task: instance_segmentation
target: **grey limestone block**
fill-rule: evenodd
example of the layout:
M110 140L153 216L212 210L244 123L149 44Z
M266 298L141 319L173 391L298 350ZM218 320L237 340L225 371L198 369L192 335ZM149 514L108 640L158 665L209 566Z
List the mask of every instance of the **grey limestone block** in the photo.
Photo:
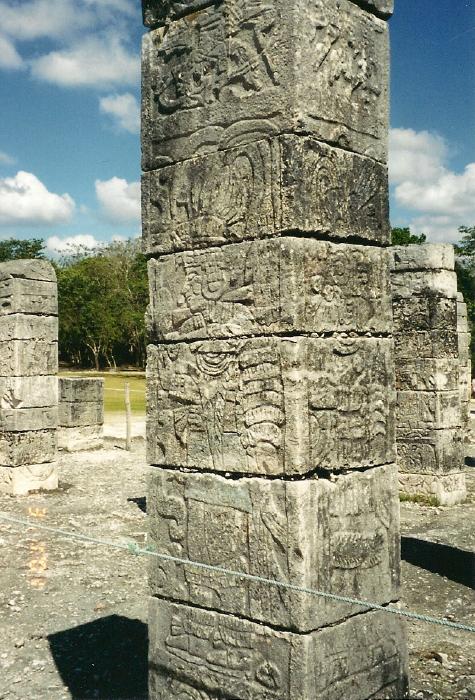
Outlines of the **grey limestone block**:
M2 408L0 411L0 429L9 432L19 432L43 430L56 428L58 424L58 407L56 406L41 408Z
M322 338L293 337L289 338L268 337L225 341L215 340L176 345L149 346L147 373L147 457L150 464L161 466L182 466L216 471L266 475L307 474L318 468L329 470L357 469L394 462L394 368L392 358L392 341L387 338L352 337L343 336Z
M456 332L448 330L445 331L437 330L431 331L409 331L406 333L397 333L394 338L394 343L396 362L396 368L402 360L411 360L415 358L428 359L438 358L439 359L457 359L459 356L458 337Z
M242 243L201 251L175 254L149 262L150 304L148 315L150 337L155 340L177 340L233 337L266 333L355 332L391 333L392 329L391 301L386 251L380 248L343 244L338 245L310 239L283 238L274 240Z
M456 391L460 381L460 376L461 370L459 362L456 358L433 358L429 357L421 358L398 358L396 365L396 389L403 391ZM404 342L403 337L400 342Z
M459 391L445 392L397 391L396 422L398 428L422 429L427 428L437 429L461 427L462 423Z
M406 335L414 331L428 331L455 332L457 324L457 309L455 300L432 295L393 299L394 332ZM390 281L394 279L393 274Z
M1 269L0 270L0 317L8 314L25 313L30 314L53 315L58 315L57 282L40 281L14 277L2 278Z
M20 432L10 432L4 431L0 432L0 465L16 467L33 464L40 464L54 461L56 456L57 444L56 429Z
M0 377L0 411L4 409L36 408L52 407L58 405L58 388L56 376L16 376L14 377Z
M346 0L227 0L144 35L142 56L142 129L143 169L147 171L217 150L224 150L283 133L304 133L384 163L387 157L388 101L388 30L386 22Z
M102 378L66 377L58 377L59 393L59 400L69 402L94 402L103 403L104 395L104 381Z
M10 495L27 495L30 491L43 490L54 490L58 488L58 470L55 462L44 464L31 464L15 467L0 466L0 493L6 493Z
M429 429L398 428L396 432L397 438L398 467L400 472L416 474L435 474L442 475L463 470L465 457L463 438L463 433L459 428L437 430Z
M395 464L358 473L340 476L334 480L318 479L292 481L255 478L227 479L215 474L182 473L170 470L154 469L149 482L148 497L149 541L158 552L296 585L385 604L397 598L399 583L399 507L397 473ZM244 617L290 630L305 632L338 622L362 610L360 606L344 604L242 579L150 557L149 575L152 595Z
M144 174L142 179L143 237L145 253L154 254L209 247L249 239L264 238L291 231L324 234L337 240L352 237L385 244L389 242L387 167L372 160L320 143L314 138L286 135L255 141L222 151L200 156Z
M470 333L458 333L458 347L459 359L462 364L466 365L470 359L471 355L470 351L471 335Z
M44 282L56 283L57 280L54 268L48 261L37 259L18 259L0 263L0 281L14 278Z
M457 280L455 271L443 270L432 270L428 269L423 271L410 271L398 273L392 273L391 278L393 297L396 299L415 296L445 297L449 299L456 299L457 289Z
M25 340L13 340L0 340L0 376L7 377L16 376L52 375L57 373L58 369L58 345L56 341L37 340L33 339Z
M104 421L104 410L102 402L79 402L81 401L72 402L60 401L59 406L59 425L62 427L74 427L87 426L102 425Z
M58 449L68 452L73 452L98 449L103 447L103 425L90 425L88 426L70 427L58 426Z
M455 265L455 257L453 244L425 244L421 245L415 244L414 245L398 246L391 247L389 251L390 257L391 270L396 273L413 271L441 270L454 271Z
M16 340L32 340L36 342L43 342L50 343L57 342L58 336L58 318L54 316L40 316L28 314L22 314L18 313L1 317L0 330L0 342Z
M445 475L441 475L414 473L415 474L399 472L399 477L400 491L410 495L421 495L434 498L439 505L448 506L456 505L465 501L467 496L466 477L464 472L452 473Z
M150 645L149 656L151 700L193 699L230 698L234 700L339 700L346 698L353 700L366 700L371 697L402 698L407 694L407 656L403 621L379 611L356 616L334 627L307 634L280 631L235 617L152 598L150 602L149 623Z

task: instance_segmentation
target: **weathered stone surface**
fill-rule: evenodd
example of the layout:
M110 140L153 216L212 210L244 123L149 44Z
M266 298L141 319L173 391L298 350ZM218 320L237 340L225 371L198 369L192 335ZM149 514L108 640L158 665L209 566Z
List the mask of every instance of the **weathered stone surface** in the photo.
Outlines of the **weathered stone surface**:
M47 261L36 259L18 259L0 263L0 280L5 280L11 278L16 278L28 280L36 280L42 282L56 282L57 280L55 271L53 266Z
M338 626L303 635L279 631L231 616L174 604L152 598L150 604L149 624L151 673L151 698L162 700L188 698L209 699L215 695L234 699L291 700L317 698L321 700L365 700L371 697L402 698L407 693L406 654L403 623L393 616L380 612L372 612L352 618ZM204 695L193 695L193 687L204 691Z
M450 244L426 244L422 245L416 244L415 245L393 246L389 250L391 270L394 272L416 271L441 270L453 271L455 266L454 246Z
M388 339L364 338L273 338L205 342L149 347L147 375L148 412L147 424L148 462L156 465L195 467L208 470L268 475L304 474L318 468L334 470L366 467L389 463L394 454L392 342Z
M439 504L447 506L455 505L464 501L467 495L466 484L466 478L464 472L455 472L445 475L423 474L418 473L412 474L400 472L399 477L400 488L401 492L413 495L416 494L429 497L434 497Z
M397 437L398 467L401 472L425 474L435 474L442 475L452 472L462 470L465 457L462 432L459 428L442 430L426 429L417 430L410 428L397 428Z
M396 366L396 389L403 391L456 391L460 381L460 366L457 358L442 358L444 359L426 357L428 358L404 359L399 357ZM404 335L400 340L400 344L404 343Z
M69 402L94 402L103 403L104 397L104 380L100 378L87 378L65 377L58 377L59 393L59 400Z
M371 160L323 144L312 138L287 135L258 141L224 151L206 155L144 174L142 182L143 217L143 237L146 252L156 254L214 246L249 239L263 238L290 231L322 233L336 239L355 237L378 243L389 243L389 225L387 201L387 172L385 167Z
M7 431L18 432L32 431L57 428L58 423L58 406L53 406L46 408L4 408L0 410L0 429Z
M63 427L72 427L87 426L102 425L104 421L104 411L102 402L69 402L61 401L59 404L59 425Z
M4 431L0 432L0 465L16 467L24 465L39 464L53 461L55 457L57 445L56 434L56 430L43 430L39 431L15 432L8 432Z
M394 327L395 333L407 334L414 331L432 331L439 330L443 332L454 332L457 320L457 306L454 300L430 295L426 297L414 297L394 300L393 307ZM391 284L395 276L391 275ZM439 353L435 353L433 357L437 357Z
M228 0L169 25L166 31L158 28L145 36L143 44L143 100L142 123L143 169L147 171L202 154L242 145L281 133L301 132L385 162L387 149L388 97L387 81L388 33L386 23L346 0L283 0Z
M430 428L437 429L461 427L460 402L459 391L445 392L397 391L396 423L399 428L421 429Z
M58 448L63 451L70 452L99 449L103 447L103 425L90 425L88 426L70 427L58 426Z
M392 275L393 297L396 299L400 298L418 296L439 296L451 299L456 299L457 291L457 280L455 271L443 270L427 270L423 271L409 271Z
M470 347L471 337L470 333L458 333L458 345L459 359L462 364L466 364L469 360L471 356L470 353Z
M6 279L2 279L2 275L0 270L0 316L19 313L50 315L57 315L58 311L57 290L57 286L56 282L48 282L17 278L10 277Z
M392 465L354 474L341 476L334 481L323 479L291 481L250 478L231 480L212 474L192 474L155 468L150 478L148 506L150 541L159 552L229 569L341 595L350 594L358 598L385 604L396 598L399 584L399 566L397 469ZM261 584L163 561L150 557L151 591L153 595L234 614L287 629L305 632L336 622L361 611L361 607L337 603Z
M0 342L15 340L34 340L37 342L57 342L58 334L58 321L57 317L51 316L39 316L23 314L13 314L1 317L0 330Z
M51 407L57 405L58 401L58 393L57 378L54 376L27 376L25 377L0 377L0 410L5 409L34 408Z
M6 377L15 376L25 376L48 375L56 374L58 370L58 346L57 342L49 341L37 341L33 339L27 340L18 340L0 341L0 376Z
M454 330L438 331L429 331L398 333L394 338L396 366L403 360L410 360L414 358L428 359L433 358L443 359L458 358L458 339L457 334Z
M177 340L262 334L267 333L351 331L389 333L392 327L391 304L386 254L382 249L342 244L338 245L310 239L286 238L274 240L231 245L199 252L184 253L149 261L150 296L149 325L150 336L156 339Z
M13 495L26 495L30 492L36 490L53 490L58 488L58 475L56 463L50 463L46 464L31 464L15 467L0 466L0 492L7 493Z

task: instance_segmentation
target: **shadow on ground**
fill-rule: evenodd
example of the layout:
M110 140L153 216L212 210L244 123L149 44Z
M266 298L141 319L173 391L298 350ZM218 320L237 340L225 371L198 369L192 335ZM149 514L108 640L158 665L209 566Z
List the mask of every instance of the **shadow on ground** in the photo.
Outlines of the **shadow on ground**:
M444 577L475 590L475 554L471 552L454 547L411 537L401 537L401 551L402 559L409 563Z
M146 624L138 620L116 615L112 615L69 629L50 635L48 639L53 658L63 681L75 700L88 700L94 698L104 700L144 700L148 699L147 676L148 633Z
M132 498L127 498L127 501L130 502L135 503L140 510L145 513L147 512L147 506L146 497L136 497Z

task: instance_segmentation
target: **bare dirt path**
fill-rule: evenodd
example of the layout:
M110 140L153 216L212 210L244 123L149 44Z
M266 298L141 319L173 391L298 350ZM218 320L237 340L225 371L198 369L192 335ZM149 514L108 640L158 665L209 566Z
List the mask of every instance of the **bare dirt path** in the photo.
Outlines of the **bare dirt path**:
M83 543L36 530L21 530L0 520L0 700L59 700L64 698L114 700L147 699L147 558L95 544ZM146 468L142 441L136 440L133 454L114 447L112 439L107 450L60 456L61 487L57 492L17 498L0 496L0 512L33 519L47 525L120 542L145 543L145 520ZM403 562L403 605L417 612L475 623L474 572L475 468L469 474L471 496L468 504L451 508L432 508L408 503L402 504L403 551L407 561ZM413 697L448 700L475 700L475 635L412 622L408 623Z

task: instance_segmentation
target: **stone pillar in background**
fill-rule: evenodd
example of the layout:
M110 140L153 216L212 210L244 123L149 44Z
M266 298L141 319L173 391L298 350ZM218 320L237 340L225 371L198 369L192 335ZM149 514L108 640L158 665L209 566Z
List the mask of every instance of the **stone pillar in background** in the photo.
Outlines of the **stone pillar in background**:
M421 245L398 246L391 249L392 265L391 281L392 285L396 364L397 409L396 414L399 479L401 491L413 496L421 495L435 498L440 504L449 505L462 501L466 494L464 467L464 443L461 401L459 345L457 303L457 285L453 245Z
M226 0L221 2L143 0L144 18L151 31L143 40L143 228L150 280L147 443L149 464L154 465L148 496L150 539L158 551L268 578L387 604L397 599L399 580L399 527L394 422L395 405L391 304L386 250L389 240L386 161L388 49L386 18L391 9L388 0L372 0L363 8L348 0ZM400 620L392 616L188 566L151 559L150 696L153 700L198 699L328 700L338 698L403 697L407 685L404 631Z
M102 448L103 444L104 402L104 380L99 378L81 378L61 377L58 379L59 385L59 409L58 432L58 448L70 452Z
M458 349L460 373L460 394L462 417L463 438L466 443L469 439L469 435L471 418L471 361L470 346L471 338L468 321L467 306L464 301L463 295L459 292L457 296L457 319Z
M0 264L0 491L21 495L37 489L57 489L58 479L56 461L58 402L57 378L58 356L57 282L53 267L45 261L33 260L19 260Z

